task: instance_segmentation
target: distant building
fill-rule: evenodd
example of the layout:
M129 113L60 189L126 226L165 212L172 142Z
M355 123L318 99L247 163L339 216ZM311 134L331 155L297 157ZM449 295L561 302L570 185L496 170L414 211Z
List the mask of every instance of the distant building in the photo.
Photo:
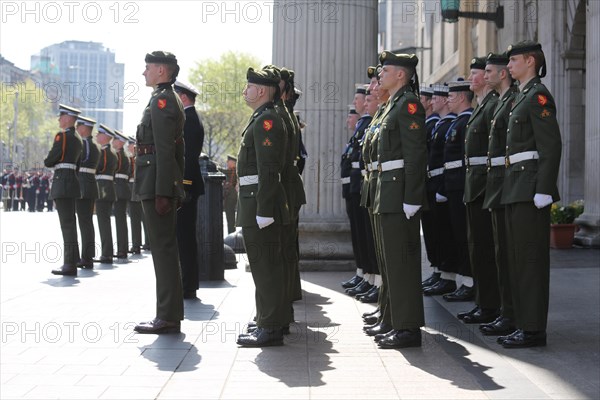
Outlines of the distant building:
M115 53L104 47L102 43L77 41L66 41L43 48L40 53L31 57L31 71L36 75L51 99L58 103L64 103L71 104L81 109L84 115L91 117L113 128L122 129L123 119L124 64L115 62Z
M417 11L416 2L392 0L378 0L378 53L387 50L394 51L398 53L416 53L420 58L420 54L416 50L417 36L416 38Z
M11 62L6 59L0 55L0 82L4 84L10 84L24 81L28 79L31 79L31 75L29 71L23 70L17 67Z

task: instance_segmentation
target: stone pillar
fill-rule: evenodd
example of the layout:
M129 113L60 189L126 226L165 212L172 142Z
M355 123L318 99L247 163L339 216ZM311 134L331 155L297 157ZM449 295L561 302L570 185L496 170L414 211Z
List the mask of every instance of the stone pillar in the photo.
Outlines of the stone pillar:
M302 0L291 2L275 2L273 12L273 60L274 65L290 67L296 72L295 83L304 92L295 108L307 125L303 132L303 139L309 156L303 175L308 200L300 215L300 246L301 256L304 260L335 259L348 259L352 257L351 242L344 201L341 195L340 170L339 166L341 154L350 134L346 128L347 105L352 102L355 82L367 82L366 67L377 63L377 0L358 0L350 2L335 2L319 0Z
M600 162L600 117L599 113L593 111L594 105L598 104L600 89L598 78L600 74L600 57L597 50L600 46L600 2L590 1L587 6L586 25L586 104L590 108L585 116L585 185L584 194L585 206L584 213L575 222L582 228L576 235L574 243L588 247L600 247L600 184L599 180Z

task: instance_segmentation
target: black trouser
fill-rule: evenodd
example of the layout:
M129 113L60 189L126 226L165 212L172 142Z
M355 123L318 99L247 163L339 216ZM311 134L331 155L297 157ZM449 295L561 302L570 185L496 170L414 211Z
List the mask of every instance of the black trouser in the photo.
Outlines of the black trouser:
M113 202L112 201L96 200L96 213L97 219L101 242L101 257L108 257L112 258L114 254L111 219L111 214Z
M424 240L428 257L431 265L438 268L440 272L456 273L457 269L455 251L455 245L449 215L447 202L439 203L436 202L436 191L428 191L428 197L429 210L422 212L422 224Z
M75 198L60 198L55 200L57 209L64 243L64 265L75 266L79 258L79 248L77 238L77 227L75 207Z
M364 243L361 243L361 230L364 230L364 224L360 209L361 209L360 202L360 194L349 194L346 200L346 209L350 224L353 253L357 268L361 268L364 272L368 272L368 267L366 251L366 247Z
M130 218L131 230L132 248L140 248L142 245L142 218L143 214L141 202L137 201L129 201L129 212ZM147 231L146 234L147 237Z
M127 213L127 199L119 199L114 202L114 212L116 228L117 244L117 255L122 256L126 256L128 251L128 236Z
M467 220L467 231L469 246L469 252L470 262L476 290L476 304L482 308L493 309L500 309L500 296L498 282L498 270L495 260L493 232L491 214L488 209L482 209L484 196L481 196L475 200L466 204Z
M197 207L198 196L191 196L189 201L182 203L181 207L177 212L177 238L182 277L183 291L194 291L198 289L199 285L199 276L198 247L196 237ZM206 248L203 244L202 248Z
M235 231L235 214L237 203L237 192L234 191L224 197L224 209L226 216L227 225L228 229L228 233L231 233Z
M95 258L95 233L93 221L94 199L77 199L76 204L77 217L81 238L81 260L90 261Z
M180 321L184 318L182 284L181 271L177 241L176 224L177 220L175 199L171 199L171 210L165 215L159 216L155 209L155 199L142 200L144 218L148 231L152 248L152 255L155 272L157 301L156 314L157 318L168 321Z
M264 328L277 329L287 324L285 307L290 305L285 301L283 284L284 276L284 266L281 248L282 225L272 224L262 229L255 227L243 227L243 233L244 241L253 279L256 287L255 294L257 325Z
M516 328L528 331L535 331L546 330L549 299L550 259L549 253L550 221L550 206L540 209L536 208L533 202L523 202L506 205L505 211L506 215L507 243L509 266L509 273L516 324Z
M375 245L372 221L367 208L361 206L360 211L362 218L362 228L359 233L363 248L366 254L365 260L367 267L364 272L374 274L380 274L380 270L378 264L377 253Z
M502 315L507 318L514 319L514 310L513 306L509 270L508 251L505 209L503 208L497 208L491 210L492 224L494 237L495 251L495 258L498 271L498 278Z
M462 191L451 191L446 194L448 201L448 208L450 219L452 235L455 241L456 270L457 273L463 276L472 277L472 274L469 259L466 216L466 208L463 202L464 192Z

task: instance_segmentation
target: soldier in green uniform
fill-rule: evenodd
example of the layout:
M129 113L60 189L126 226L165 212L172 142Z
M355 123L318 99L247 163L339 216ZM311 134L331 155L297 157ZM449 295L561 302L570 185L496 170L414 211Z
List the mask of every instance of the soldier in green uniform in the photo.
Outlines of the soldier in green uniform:
M52 270L52 274L59 275L77 276L76 264L79 259L79 248L77 238L76 213L76 201L80 196L80 188L76 173L82 149L82 141L75 129L75 124L80 111L62 104L59 107L59 115L58 119L60 130L55 136L53 145L44 161L44 165L49 168L53 167L55 171L50 195L56 204L64 243L64 263L60 268Z
M86 118L79 116L77 122L77 131L83 139L83 148L78 172L78 176L81 193L81 198L77 199L76 204L77 217L81 236L81 257L76 267L87 269L93 268L93 260L95 257L95 232L93 222L94 203L98 196L98 189L95 177L100 151L92 136L92 131L96 121L90 118Z
M466 168L465 179L464 200L466 207L467 235L470 261L475 290L475 307L461 318L464 323L486 323L491 322L499 316L500 302L497 275L498 270L495 263L491 213L482 207L484 198L487 178L487 162L488 140L492 115L498 99L498 94L487 86L483 78L486 62L484 57L477 57L472 59L470 67L471 71L468 79L471 83L470 88L476 97L477 105L473 111L467 123L465 131L465 164Z
M117 164L115 172L115 192L116 196L114 204L114 212L116 229L117 243L117 250L116 257L118 262L123 263L127 263L128 253L128 243L127 204L131 196L131 191L129 186L130 168L130 163L125 151L124 147L127 142L127 138L120 131L116 130L112 144L117 156Z
M276 111L273 101L279 97L279 88L280 76L275 69L256 70L249 68L247 72L247 84L243 92L244 100L254 112L242 134L242 140L238 154L237 172L240 184L236 225L242 227L246 250L256 288L255 297L257 314L256 319L257 329L251 333L240 335L237 340L238 345L250 347L283 345L283 327L287 322L285 313L284 266L281 245L284 225L289 224L290 215L285 192L281 179L286 157L287 139L284 122Z
M143 220L142 216L143 214L141 202L134 192L133 188L135 180L135 169L136 147L136 139L128 136L128 148L130 168L131 174L129 180L129 184L131 193L131 197L129 201L129 210L131 230L131 241L132 245L128 252L135 255L141 254L142 244L142 230ZM145 243L149 243L147 236L147 229L144 229Z
M390 92L390 100L381 117L381 125L378 144L378 166L379 174L374 202L373 212L380 215L380 231L386 268L386 278L391 314L392 330L378 341L379 348L399 348L421 346L421 336L420 327L424 325L423 299L421 292L421 259L420 210L425 204L425 187L427 156L426 151L425 112L418 96L418 77L415 70L419 60L415 55L399 54L385 51L379 56L382 67L380 81L382 88Z
M98 187L98 198L96 202L96 214L101 242L101 257L97 262L108 264L112 264L113 260L113 242L111 216L113 206L116 196L114 181L114 176L117 165L117 157L110 144L115 134L112 129L100 123L96 140L101 147L101 152L96 172L96 179Z
M226 216L226 218L228 229L228 233L233 233L235 230L235 214L237 203L238 194L237 189L237 179L236 170L237 158L232 155L227 155L226 167L219 170L226 176L223 186L223 205Z
M176 57L171 52L155 51L146 55L146 67L143 74L146 80L146 85L155 88L137 130L137 151L134 192L141 199L144 217L149 234L156 279L156 294L157 298L156 315L154 319L137 325L134 330L139 333L152 333L156 334L180 332L180 322L183 318L183 294L179 254L176 233L177 208L184 196L183 182L184 164L184 150L183 129L185 120L183 106L172 85L176 80L179 70Z
M556 117L556 107L553 97L539 79L547 75L545 58L540 44L532 41L523 41L509 47L508 52L509 61L508 68L513 79L518 80L520 93L516 97L510 111L507 132L506 157L506 170L501 201L505 206L509 255L509 272L517 330L508 336L500 336L498 340L505 348L544 346L546 342L546 331L549 296L550 263L549 252L550 208L552 203L559 200L557 182L562 146L560 131Z
M484 78L488 86L499 93L499 99L492 115L489 138L486 187L483 208L490 210L491 214L495 251L495 258L498 271L498 280L501 303L501 312L497 319L492 322L478 326L483 335L506 335L515 331L514 318L514 312L508 272L508 254L504 207L501 203L502 188L504 180L505 166L504 156L505 152L507 128L510 109L518 90L514 85L507 66L509 60L506 54L496 54L490 53L487 58Z

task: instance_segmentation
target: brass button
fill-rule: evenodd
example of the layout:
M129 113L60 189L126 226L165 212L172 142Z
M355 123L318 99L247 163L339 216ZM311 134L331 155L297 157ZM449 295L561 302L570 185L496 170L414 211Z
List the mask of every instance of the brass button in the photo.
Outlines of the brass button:
M492 139L492 135L489 135L488 139L489 137L490 141Z
M254 192L249 193L252 195L254 195Z
M396 177L393 177L394 182L396 179Z
M524 170L526 168L523 166L521 166L521 169Z
M509 116L512 116L512 112L511 113L510 111Z

